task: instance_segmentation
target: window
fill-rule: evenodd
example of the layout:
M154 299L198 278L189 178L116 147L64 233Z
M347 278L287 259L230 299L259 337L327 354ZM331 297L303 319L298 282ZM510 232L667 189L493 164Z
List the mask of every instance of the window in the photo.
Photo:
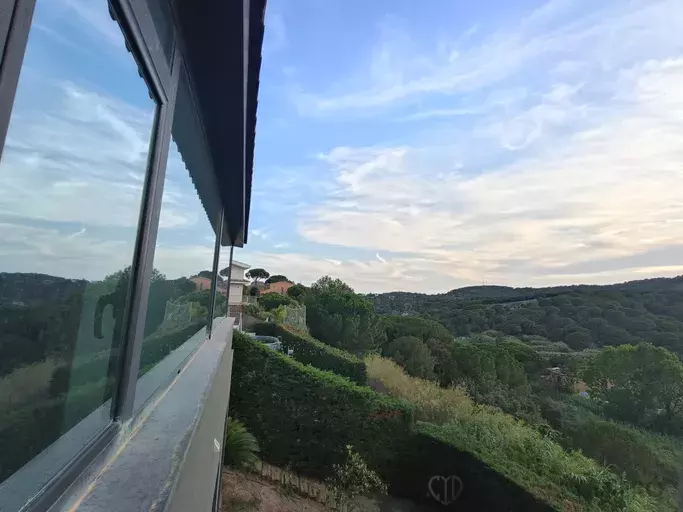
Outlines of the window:
M109 402L116 385L118 362L124 338L124 313L128 300L129 278L156 106L116 23L111 19L106 1L79 3L38 0L36 7L0 167L0 369L0 502L10 510L19 506L54 474L42 467L38 477L21 480L24 494L8 493L12 476L56 441L69 432L68 460L110 422ZM56 473L67 461L54 461Z
M176 144L172 141L168 159L154 262L154 269L150 287L139 374L140 378L136 393L136 406L140 406L205 337L205 327L208 323L212 299L211 291L212 269L215 235L191 177Z

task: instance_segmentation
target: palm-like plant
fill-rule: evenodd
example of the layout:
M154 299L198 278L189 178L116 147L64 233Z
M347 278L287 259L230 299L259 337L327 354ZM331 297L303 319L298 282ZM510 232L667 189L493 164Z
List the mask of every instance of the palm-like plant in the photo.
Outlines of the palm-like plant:
M241 469L253 467L258 460L259 445L256 439L246 428L243 423L238 420L229 417L225 439L223 464L237 469Z

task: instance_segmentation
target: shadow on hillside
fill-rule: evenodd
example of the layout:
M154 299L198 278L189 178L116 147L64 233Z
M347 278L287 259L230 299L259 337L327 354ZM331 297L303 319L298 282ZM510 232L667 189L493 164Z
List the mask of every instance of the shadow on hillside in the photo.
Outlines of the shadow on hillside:
M427 435L414 433L402 449L391 479L390 493L397 496L403 496L439 510L477 511L550 511L554 509L499 473L471 454Z

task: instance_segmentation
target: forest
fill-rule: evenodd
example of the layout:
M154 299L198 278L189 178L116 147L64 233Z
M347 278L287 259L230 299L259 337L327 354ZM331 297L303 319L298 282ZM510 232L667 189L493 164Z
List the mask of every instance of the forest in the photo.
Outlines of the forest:
M594 286L584 285L548 288L512 288L493 286L472 287L453 290L444 294L431 295L399 292L367 295L377 313L388 314L411 314L440 321L455 337L467 337L473 334L493 330L512 336L529 335L541 336L553 342L560 342L575 350L647 342L664 347L683 356L683 277L644 280L606 286Z

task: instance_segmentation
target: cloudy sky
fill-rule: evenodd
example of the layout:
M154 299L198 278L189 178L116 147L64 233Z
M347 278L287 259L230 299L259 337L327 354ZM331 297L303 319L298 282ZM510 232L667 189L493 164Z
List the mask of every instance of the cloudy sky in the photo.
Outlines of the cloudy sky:
M460 286L481 284L532 285L609 282L683 274L683 4L678 0L661 0L441 1L269 0L259 110L250 242L238 255L240 259L307 283L325 273L342 278L361 291L445 291Z
M306 283L326 274L341 278L362 292L400 290L434 292L480 283L535 286L570 283L601 283L683 274L683 5L679 0L452 1L268 0L250 228L248 247L235 251L238 259ZM39 1L0 172L0 271L41 272L96 280L130 263L155 105L102 0ZM188 174L175 148L170 153L155 266L171 278L211 267L213 238Z
M100 279L131 264L156 104L127 49L118 26L110 17L106 2L98 0L46 0L37 3L0 170L0 272L37 272L71 278ZM172 143L168 164L154 265L169 277L188 276L212 267L214 236L181 157Z

